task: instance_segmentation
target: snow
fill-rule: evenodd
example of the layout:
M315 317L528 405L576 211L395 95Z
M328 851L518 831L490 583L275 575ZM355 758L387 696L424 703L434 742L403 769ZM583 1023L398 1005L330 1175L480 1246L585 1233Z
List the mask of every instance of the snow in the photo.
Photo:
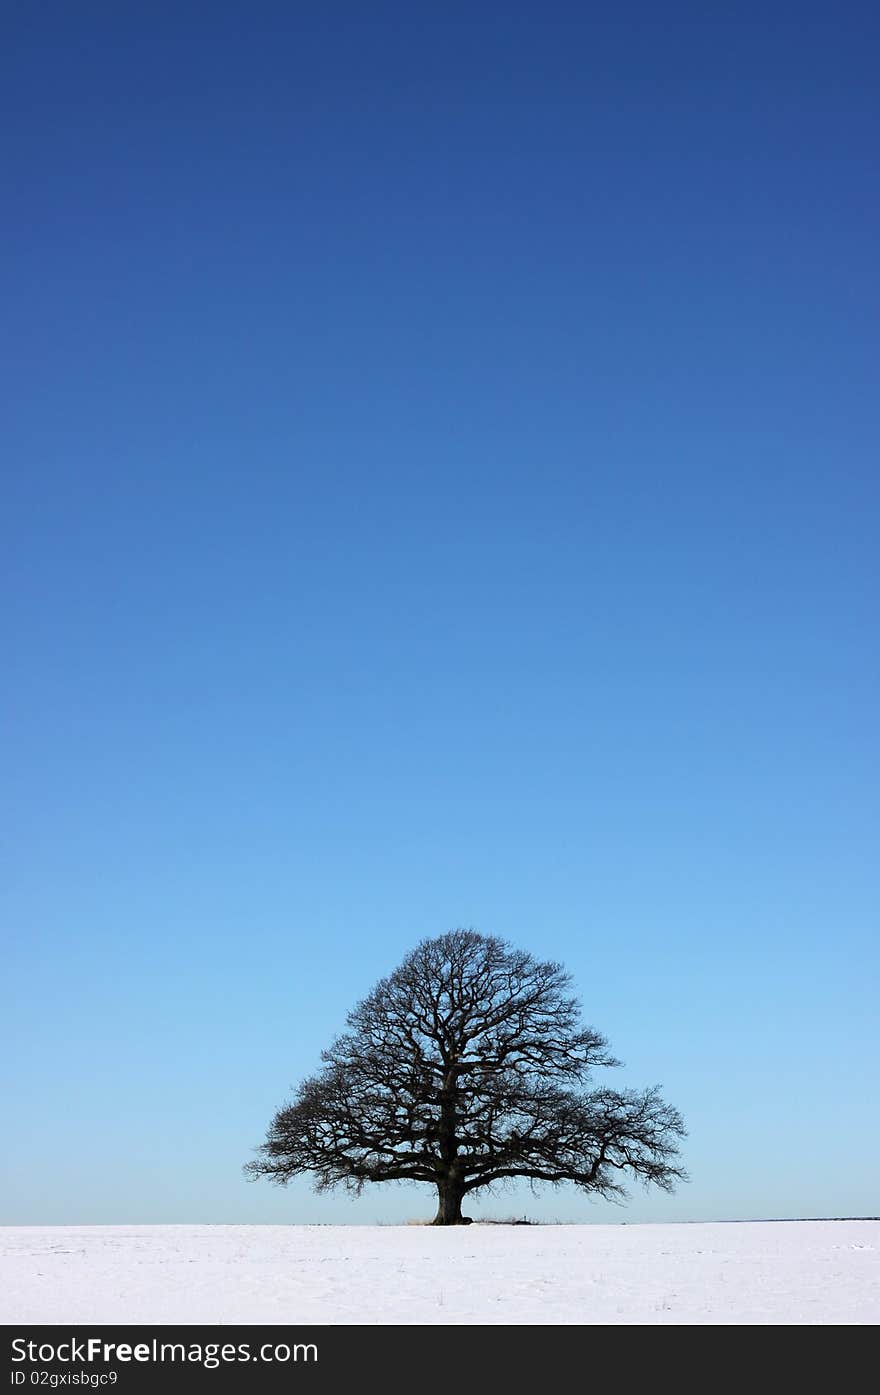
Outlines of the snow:
M127 1323L162 1324L866 1324L880 1321L880 1221L804 1221L697 1224L425 1227L188 1225L7 1227L0 1229L0 1322L44 1324Z

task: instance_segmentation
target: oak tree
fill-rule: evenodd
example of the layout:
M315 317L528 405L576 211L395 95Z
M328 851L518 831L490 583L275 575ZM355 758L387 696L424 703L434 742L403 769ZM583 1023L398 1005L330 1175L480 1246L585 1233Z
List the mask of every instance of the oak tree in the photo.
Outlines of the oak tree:
M429 1183L438 1193L437 1225L461 1224L463 1198L506 1180L522 1178L536 1184L572 1183L583 1191L606 1197L621 1196L628 1177L669 1190L685 1175L678 1162L677 1142L685 1133L679 1112L663 1101L657 1089L619 1091L589 1084L593 1068L618 1066L603 1035L581 1023L579 1005L569 993L570 978L559 963L539 961L502 940L467 930L457 930L423 942L349 1014L347 1028L322 1056L323 1065L276 1114L248 1174L284 1184L300 1174L313 1174L318 1191L341 1184L359 1192L367 1182L406 1181Z

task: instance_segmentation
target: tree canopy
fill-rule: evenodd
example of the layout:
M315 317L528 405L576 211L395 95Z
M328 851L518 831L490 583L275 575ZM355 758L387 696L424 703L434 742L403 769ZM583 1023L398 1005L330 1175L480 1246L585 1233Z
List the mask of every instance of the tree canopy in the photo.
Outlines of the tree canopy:
M587 1088L594 1068L619 1066L602 1034L581 1023L579 1003L569 993L571 978L558 963L540 961L500 939L461 929L422 942L349 1013L347 1028L322 1055L323 1065L276 1114L247 1174L284 1184L300 1174L312 1174L318 1191L341 1185L359 1192L367 1182L412 1181L436 1186L439 1202L435 1224L461 1224L463 1197L514 1178L553 1185L568 1183L604 1198L624 1195L627 1178L668 1190L685 1175L679 1164L677 1142L686 1133L679 1113L663 1101L657 1087L641 1091Z

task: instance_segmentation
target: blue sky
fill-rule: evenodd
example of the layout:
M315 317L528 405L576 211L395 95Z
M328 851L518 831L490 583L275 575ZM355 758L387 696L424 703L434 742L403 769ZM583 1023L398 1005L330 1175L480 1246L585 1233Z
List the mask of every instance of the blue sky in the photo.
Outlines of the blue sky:
M375 1188L359 1202L246 1183L239 1172L292 1085L313 1069L352 1005L423 936L468 925L567 964L592 1022L626 1063L619 1085L660 1083L687 1119L690 1183L673 1198L637 1194L626 1212L568 1192L500 1197L480 1209L586 1221L876 1214L877 887L877 9L863 5L231 5L21 6L5 20L5 459L0 527L4 575L3 1065L6 1125L4 1222L396 1220L433 1211L432 1196Z

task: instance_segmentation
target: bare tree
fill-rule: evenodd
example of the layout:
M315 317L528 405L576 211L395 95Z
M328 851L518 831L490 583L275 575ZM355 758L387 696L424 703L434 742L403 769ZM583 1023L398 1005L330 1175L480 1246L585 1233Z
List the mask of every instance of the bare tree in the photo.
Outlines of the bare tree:
M313 1173L318 1191L342 1184L358 1193L366 1182L413 1181L435 1185L440 1199L435 1225L461 1224L463 1197L508 1179L525 1178L534 1183L572 1183L583 1191L608 1197L623 1195L627 1175L667 1190L686 1175L677 1164L676 1140L685 1134L680 1114L661 1099L657 1087L641 1092L583 1088L593 1067L618 1065L602 1035L580 1024L578 1003L567 992L571 980L558 963L539 962L501 940L466 929L424 941L348 1015L348 1028L322 1056L323 1068L301 1085L295 1099L278 1111L247 1174L285 1184L298 1174Z

